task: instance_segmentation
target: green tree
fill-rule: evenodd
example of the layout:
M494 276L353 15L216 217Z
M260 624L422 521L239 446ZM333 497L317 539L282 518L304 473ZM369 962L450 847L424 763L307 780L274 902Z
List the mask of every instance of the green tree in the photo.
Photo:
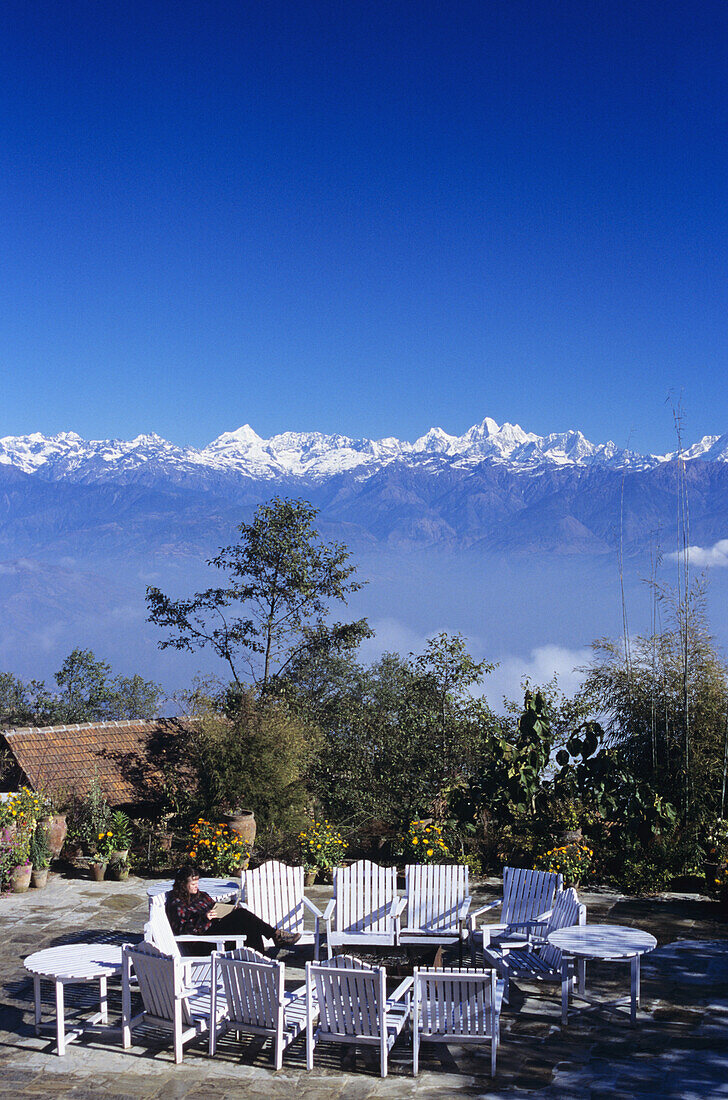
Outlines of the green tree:
M65 659L55 678L58 689L55 693L48 690L43 681L23 682L10 673L0 673L0 723L6 726L33 725L37 726L111 720L153 718L158 712L162 691L159 685L145 680L138 674L131 677L112 677L110 665L96 658L92 651L75 648Z
M255 812L260 835L275 836L296 828L303 819L309 796L307 779L312 759L317 752L318 732L292 713L283 701L250 689L229 692L222 704L206 699L198 712L196 726L187 743L187 761L194 771L197 803L203 812L214 817L222 812L248 807Z
M630 641L630 661L626 660L621 645L605 638L593 643L593 659L579 694L581 702L601 717L609 742L619 749L620 755L632 773L649 782L659 796L679 806L684 820L715 816L720 811L726 720L728 709L728 670L717 652L707 624L702 589L698 585L687 600L672 608L672 622L662 631ZM690 730L689 750L686 754L685 728ZM689 720L686 724L685 705L689 708Z
M322 543L314 524L318 511L306 501L276 498L257 508L252 523L239 525L240 539L208 562L227 577L227 585L203 591L186 600L172 600L155 587L147 588L148 620L171 632L159 645L190 651L210 646L228 666L236 685L241 685L240 661L246 664L251 679L266 688L273 677L282 675L288 666L309 644L322 645L327 635L332 645L354 633L364 637L368 629L366 622L325 626L332 600L346 604L348 596L362 586L351 578L357 569L350 562L350 555L343 543Z

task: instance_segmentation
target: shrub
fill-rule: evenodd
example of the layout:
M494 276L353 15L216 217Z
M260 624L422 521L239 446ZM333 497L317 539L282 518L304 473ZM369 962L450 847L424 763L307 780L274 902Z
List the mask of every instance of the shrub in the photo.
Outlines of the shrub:
M593 851L587 845L574 842L559 847L553 848L537 857L535 862L534 869L563 874L565 886L579 885L582 880L589 870L593 856Z
M329 869L343 860L347 846L341 835L328 821L320 822L310 822L308 827L299 834L299 839L304 866L308 871L317 868Z
M429 823L423 820L416 819L411 821L407 833L401 838L402 844L402 855L406 858L418 863L439 863L451 859L451 851L443 839L441 827L433 823Z
M219 874L232 874L250 857L250 847L225 823L213 823L201 817L190 828L191 844L187 855L205 868Z

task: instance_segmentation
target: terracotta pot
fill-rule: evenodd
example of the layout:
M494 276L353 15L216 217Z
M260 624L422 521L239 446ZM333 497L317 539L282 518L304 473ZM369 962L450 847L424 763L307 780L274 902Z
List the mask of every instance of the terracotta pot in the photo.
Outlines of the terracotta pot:
M91 877L92 877L94 881L100 882L104 880L106 869L106 863L100 862L94 862L90 864Z
M19 865L12 869L10 878L12 891L18 893L26 892L29 888L32 874L32 866L29 864L25 865Z
M317 876L317 870L313 870L309 871L304 871L304 886L314 886Z
M128 848L121 850L116 850L110 853L110 862L124 862L128 859L129 853L129 849Z
M56 814L43 819L40 823L46 834L52 858L59 858L67 833L67 820L65 814Z
M164 832L165 833L160 833L158 838L161 850L167 852L171 851L174 837L172 833Z
M253 846L257 828L254 812L249 810L239 810L238 813L227 815L221 819L226 823L232 832L233 830L251 849Z
M561 836L561 844L566 845L574 843L581 844L583 840L583 835L581 827L574 829L568 829L563 832Z
M126 881L129 876L129 868L116 866L110 869L111 878L115 881Z
M49 872L49 868L44 868L42 869L33 869L31 876L31 888L41 889L46 886Z

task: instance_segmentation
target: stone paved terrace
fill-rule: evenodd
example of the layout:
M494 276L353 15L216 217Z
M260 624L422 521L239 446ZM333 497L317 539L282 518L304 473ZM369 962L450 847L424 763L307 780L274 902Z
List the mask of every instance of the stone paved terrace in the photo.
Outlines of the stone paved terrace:
M659 948L643 961L643 1010L636 1030L614 1012L588 1008L564 1032L560 1025L559 991L555 985L512 988L511 1003L502 1016L502 1039L495 1082L490 1079L488 1053L481 1057L466 1048L424 1047L422 1069L416 1081L411 1075L411 1041L401 1039L390 1058L390 1076L382 1081L364 1055L329 1046L318 1048L314 1073L305 1072L305 1043L300 1041L287 1052L282 1072L271 1071L269 1049L247 1039L240 1045L231 1034L223 1040L214 1061L207 1057L204 1041L187 1046L183 1065L174 1066L169 1045L160 1045L153 1033L141 1034L129 1052L121 1051L117 1035L97 1032L71 1044L64 1059L54 1055L50 1039L34 1036L31 981L21 962L28 953L63 942L102 939L116 943L139 937L146 914L145 882L99 883L53 875L46 890L0 897L0 1093L4 1098L67 1097L76 1100L99 1095L120 1100L248 1098L252 1100L364 1100L389 1097L439 1098L452 1096L592 1100L644 1097L700 1099L728 1096L728 924L716 904L695 894L666 894L650 900L626 898L604 890L584 893L590 919L632 925L654 932ZM588 990L614 996L628 992L629 965L591 964ZM68 987L67 1000L72 1006L90 1005L89 987ZM475 893L478 899L495 896L497 883L491 880ZM331 890L324 887L309 892L321 905ZM112 1023L119 1009L118 991L111 995ZM51 985L42 987L50 1010ZM300 983L300 970L290 975Z

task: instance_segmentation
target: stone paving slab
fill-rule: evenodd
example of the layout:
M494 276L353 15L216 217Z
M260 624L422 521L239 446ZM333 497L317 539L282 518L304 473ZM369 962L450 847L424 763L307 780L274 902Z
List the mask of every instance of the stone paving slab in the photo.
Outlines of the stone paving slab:
M84 1099L102 1095L110 1100L185 1100L204 1095L206 1100L379 1100L390 1097L436 1100L447 1097L547 1100L618 1100L622 1097L698 1098L728 1097L728 928L725 915L712 901L693 894L670 894L651 899L627 898L604 889L583 893L590 919L631 925L651 931L658 938L658 950L643 959L642 1004L639 1026L631 1029L626 1015L599 1008L580 1011L565 1030L560 1025L560 990L555 984L512 986L511 1004L504 1010L496 1080L490 1080L488 1049L482 1056L469 1047L423 1046L420 1076L412 1078L411 1041L405 1036L390 1055L390 1076L383 1081L367 1053L326 1045L317 1049L314 1072L305 1069L305 1042L298 1042L287 1052L281 1072L271 1070L269 1047L227 1035L214 1059L208 1059L204 1040L186 1047L184 1064L175 1067L169 1045L148 1028L135 1032L135 1045L126 1053L118 1046L118 1033L96 1030L69 1046L64 1059L53 1054L53 1039L34 1035L32 982L21 961L31 952L60 943L99 941L120 943L140 938L147 912L146 883L134 877L125 883L96 883L52 873L46 890L0 897L0 1088L4 1100L36 1097ZM629 966L594 963L589 966L589 991L610 998L629 993ZM66 989L69 1012L91 1009L94 987L72 986ZM489 879L473 892L478 903L497 895L497 882ZM298 956L287 956L290 981L299 985L303 977ZM330 894L330 887L312 887L309 895L322 908ZM110 990L110 1018L118 1020L119 988ZM50 1015L52 986L44 982L44 1000Z

